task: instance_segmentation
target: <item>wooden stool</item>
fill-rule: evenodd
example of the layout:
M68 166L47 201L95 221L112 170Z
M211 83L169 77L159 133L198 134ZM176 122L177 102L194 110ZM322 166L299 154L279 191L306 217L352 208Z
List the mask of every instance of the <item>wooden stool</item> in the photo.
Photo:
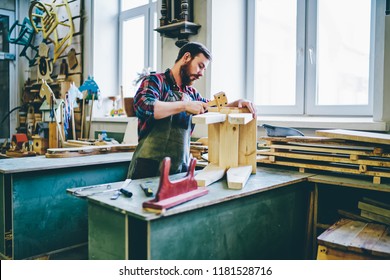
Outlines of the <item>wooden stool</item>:
M324 232L318 237L318 247L317 260L336 260L347 259L351 260L376 259L390 259L390 227L382 224L370 223L346 219L341 219Z

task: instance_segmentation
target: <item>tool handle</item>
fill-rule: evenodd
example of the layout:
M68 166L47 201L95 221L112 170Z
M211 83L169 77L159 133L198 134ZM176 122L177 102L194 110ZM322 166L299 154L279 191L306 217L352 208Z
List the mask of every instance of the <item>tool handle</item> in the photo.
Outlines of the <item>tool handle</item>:
M142 189L147 197L150 197L154 195L152 189L143 185L144 184L140 184L141 189Z
M133 193L122 188L119 190L119 191L127 197L129 198L132 197Z

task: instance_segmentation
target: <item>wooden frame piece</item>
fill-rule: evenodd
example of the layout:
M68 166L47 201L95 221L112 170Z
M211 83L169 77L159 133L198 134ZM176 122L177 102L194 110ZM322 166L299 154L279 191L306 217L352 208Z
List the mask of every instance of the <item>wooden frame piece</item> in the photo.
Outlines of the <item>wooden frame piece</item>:
M247 108L223 107L218 108L209 108L212 112L200 115L193 116L192 121L196 124L208 124L208 155L209 165L206 167L195 176L199 186L207 186L220 179L227 173L228 188L235 189L242 189L245 185L251 173L255 175L256 171L257 137L257 127L256 120Z

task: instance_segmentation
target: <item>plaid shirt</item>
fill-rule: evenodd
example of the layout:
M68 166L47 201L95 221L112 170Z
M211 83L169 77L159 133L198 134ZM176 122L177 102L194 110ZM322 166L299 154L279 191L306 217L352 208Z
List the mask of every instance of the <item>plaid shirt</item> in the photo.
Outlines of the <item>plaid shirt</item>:
M151 130L156 120L154 118L154 105L156 100L166 101L169 96L170 92L179 90L169 69L164 73L152 74L144 78L134 97L134 110L138 119L138 135L140 140L146 136ZM190 86L184 86L183 92L187 93L191 100L198 101L208 102L209 100L201 96L196 90L196 89Z

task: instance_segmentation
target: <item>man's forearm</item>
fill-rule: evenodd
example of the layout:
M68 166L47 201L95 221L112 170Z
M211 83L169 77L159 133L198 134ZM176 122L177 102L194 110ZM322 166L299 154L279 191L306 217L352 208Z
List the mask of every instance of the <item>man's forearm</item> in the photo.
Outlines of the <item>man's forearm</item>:
M185 102L181 101L169 102L158 101L158 99L155 103L154 108L154 118L156 119L160 119L185 111L186 105L185 107Z

